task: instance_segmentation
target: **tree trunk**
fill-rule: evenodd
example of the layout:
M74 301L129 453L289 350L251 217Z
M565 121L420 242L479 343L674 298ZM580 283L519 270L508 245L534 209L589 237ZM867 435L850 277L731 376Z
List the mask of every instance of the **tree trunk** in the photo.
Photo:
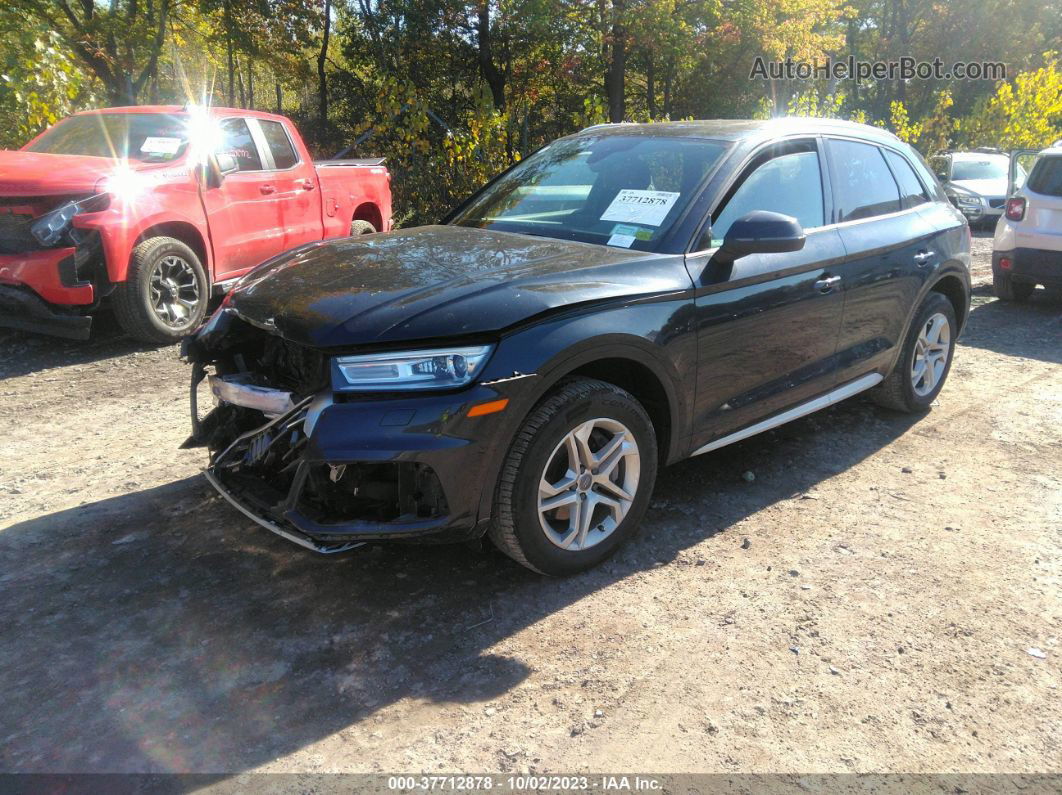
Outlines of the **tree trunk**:
M505 91L505 75L494 63L491 32L489 0L480 0L477 9L477 31L478 61L481 75L490 88L495 109L503 110L506 104Z
M655 87L655 64L652 50L650 48L647 52L646 77L646 98L647 110L651 119L655 119L657 115L657 109Z
M232 31L231 8L231 0L225 0L223 7L223 16L226 33L227 65L228 86L227 87L227 103L229 107L235 107L235 72L234 55Z
M246 109L247 107L246 96L243 75L239 68L239 63L237 59L236 66L236 72L240 107Z
M670 119L672 111L672 87L674 68L674 63L672 59L668 59L665 68L663 95L663 114Z
M626 0L612 0L612 22L609 46L609 55L605 78L605 90L608 104L609 120L613 123L622 122L626 116L625 107L625 73L627 53L627 34L624 22Z
M275 88L276 110L277 115L281 115L283 110L282 105L282 90L279 81L275 81Z
M322 126L327 123L328 113L328 95L327 80L325 68L330 37L330 28L331 0L325 0L324 21L324 28L321 48L317 62L319 101L319 120Z
M248 57L247 66L247 85L248 103L247 107L250 109L254 109L255 105L253 74L253 61Z

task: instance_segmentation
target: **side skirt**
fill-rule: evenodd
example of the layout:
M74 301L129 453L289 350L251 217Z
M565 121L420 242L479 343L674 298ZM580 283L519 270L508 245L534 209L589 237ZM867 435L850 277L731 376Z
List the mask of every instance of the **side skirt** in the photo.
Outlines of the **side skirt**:
M835 404L876 385L883 380L883 376L877 373L871 373L849 382L827 393L779 414L708 443L691 453L690 457L709 452L756 435Z

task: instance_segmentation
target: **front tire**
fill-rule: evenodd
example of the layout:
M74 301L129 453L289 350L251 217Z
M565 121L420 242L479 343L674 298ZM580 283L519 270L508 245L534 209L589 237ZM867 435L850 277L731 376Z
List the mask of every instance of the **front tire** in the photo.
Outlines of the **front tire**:
M997 298L1003 301L1023 302L1029 300L1035 289L1035 284L1024 282L1015 282L1009 275L993 272L993 291Z
M870 395L880 406L907 413L917 413L927 410L940 392L950 371L958 328L953 305L943 294L932 292L925 299L917 312L906 337L902 353L893 371Z
M171 344L194 331L202 322L206 313L209 297L208 280L199 258L189 246L174 238L162 236L146 239L134 248L126 281L117 284L113 296L113 306L118 322L129 336L140 341L157 344Z
M564 383L533 410L518 433L504 463L496 490L490 538L502 552L533 571L554 576L570 575L591 568L606 559L635 532L647 509L657 472L657 441L652 422L642 405L626 391L602 381L580 378Z

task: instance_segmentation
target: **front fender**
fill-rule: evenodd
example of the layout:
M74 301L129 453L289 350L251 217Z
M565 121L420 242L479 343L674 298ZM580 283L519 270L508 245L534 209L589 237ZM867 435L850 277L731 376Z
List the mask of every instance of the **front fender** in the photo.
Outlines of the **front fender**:
M126 281L132 250L148 230L163 225L178 224L194 228L199 236L202 250L206 253L206 261L202 263L209 274L212 270L210 238L205 217L201 212L197 215L184 209L162 208L143 214L121 202L104 211L76 216L72 222L73 226L87 230L95 230L99 232L109 280L113 283Z
M669 445L664 457L670 462L686 455L696 382L697 354L695 335L692 328L693 308L692 294L631 303L605 310L601 309L549 320L520 330L503 337L480 379L481 384L492 386L511 401L488 455L493 465L489 471L500 472L512 442L535 406L567 376L589 365L608 359L626 360L644 367L656 377L667 397L671 428ZM480 516L489 516L494 488L483 488Z

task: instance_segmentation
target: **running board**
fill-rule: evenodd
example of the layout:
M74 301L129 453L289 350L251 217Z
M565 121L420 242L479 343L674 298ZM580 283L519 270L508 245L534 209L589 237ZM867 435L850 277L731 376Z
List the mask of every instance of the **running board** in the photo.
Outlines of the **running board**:
M693 452L691 457L712 451L761 433L835 404L870 388L881 382L883 378L879 373L871 373L837 388L826 394L774 416L704 445Z

